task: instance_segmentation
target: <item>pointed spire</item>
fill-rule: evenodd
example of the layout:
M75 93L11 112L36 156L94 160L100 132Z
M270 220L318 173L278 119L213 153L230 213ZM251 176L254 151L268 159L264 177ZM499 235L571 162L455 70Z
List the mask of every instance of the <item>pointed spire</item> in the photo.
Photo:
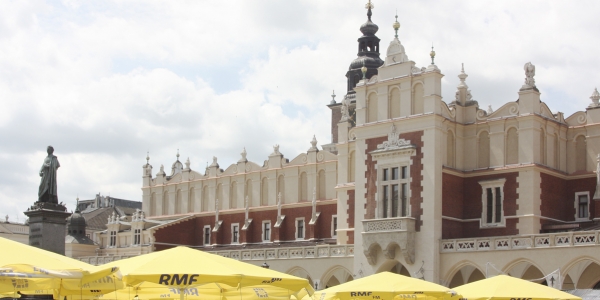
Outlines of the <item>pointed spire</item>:
M394 23L393 24L393 28L395 31L395 39L398 39L398 30L400 27L400 22L399 24L398 19L397 10L396 12L395 19L396 19Z
M463 87L468 88L468 87L465 82L465 80L468 76L469 75L465 73L464 68L464 63L462 63L461 66L461 72L458 76L458 77L460 80L461 81L458 87Z
M374 6L372 2L370 1L372 0L368 0L368 2L369 3L365 4L365 8L369 11L367 12L368 20L371 21L372 11L370 10L374 9Z
M76 201L76 205L75 212L78 213L80 212L78 204L79 204L79 198L77 195Z

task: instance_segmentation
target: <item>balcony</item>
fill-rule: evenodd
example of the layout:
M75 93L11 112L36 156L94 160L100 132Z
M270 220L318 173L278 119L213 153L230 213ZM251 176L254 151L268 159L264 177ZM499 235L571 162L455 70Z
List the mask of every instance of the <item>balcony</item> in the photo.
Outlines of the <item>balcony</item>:
M285 259L305 259L354 257L354 245L319 245L317 246L295 247L284 247L260 249L237 250L215 251L205 251L207 252L234 259L244 261L258 260L259 261ZM127 253L123 252L115 255L94 256L80 257L79 260L94 265L99 265L140 255L140 253Z
M262 261L266 260L287 259L304 259L321 258L344 257L354 257L354 245L320 245L318 246L294 247L285 247L261 249L236 250L216 251L206 251L211 253L230 258L243 261L248 261L257 260Z
M599 231L579 231L575 232L569 232L553 233L530 235L506 236L478 238L460 239L452 239L442 240L440 253L462 252L491 251L496 250L516 250L538 248L552 248L582 246L596 246L600 245L599 240Z
M415 219L408 217L399 217L397 218L374 219L368 220L363 220L363 231L362 233L364 253L370 265L375 265L377 260L376 255L377 246L381 248L386 259L395 259L396 246L400 248L405 261L409 264L413 264L415 252L414 247L415 223Z

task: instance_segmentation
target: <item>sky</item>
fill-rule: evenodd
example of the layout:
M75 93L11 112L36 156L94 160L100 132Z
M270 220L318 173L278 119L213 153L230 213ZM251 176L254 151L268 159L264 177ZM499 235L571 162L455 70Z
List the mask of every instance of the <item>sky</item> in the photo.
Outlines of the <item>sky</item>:
M238 160L244 146L248 153L248 159L262 165L276 143L289 160L308 150L313 134L320 145L330 143L330 110L326 107L334 90L339 102L345 93L345 71L356 56L360 25L366 21L365 0L328 0L128 1L12 1L6 0L0 12L0 217L8 216L10 221L25 221L24 211L36 201L40 180L38 172L46 155L46 146L53 145L61 166L58 172L58 199L73 210L77 199L91 199L98 193L124 199L141 201L142 169L148 152L155 174L163 163L168 174L179 150L182 162L189 158L192 169L202 173L214 155L223 169ZM531 61L536 67L536 83L542 98L553 112L562 111L567 117L588 107L593 89L600 84L600 42L599 1L489 1L375 0L372 21L378 25L382 59L394 33L392 27L396 13L401 26L398 34L410 60L420 67L429 65L432 43L436 52L435 62L444 75L442 88L444 101L452 102L459 81L457 77L463 62L472 96L484 110L490 105L495 109L507 102L516 100L524 78L523 64Z

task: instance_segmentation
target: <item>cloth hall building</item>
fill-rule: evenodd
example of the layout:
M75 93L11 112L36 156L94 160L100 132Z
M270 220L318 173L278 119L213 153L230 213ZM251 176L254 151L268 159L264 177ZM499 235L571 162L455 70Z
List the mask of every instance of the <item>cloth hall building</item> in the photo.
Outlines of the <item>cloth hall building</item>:
M142 169L143 213L138 213L133 220L111 218L105 230L94 237L101 245L97 256L81 257L85 261L99 264L124 257L184 245L308 278L320 289L381 271L391 271L454 287L502 272L520 278L533 279L567 289L600 287L600 203L599 179L600 129L600 93L593 91L589 106L566 117L543 102L535 82L535 66L527 62L523 86L514 88L519 100L506 103L495 111L482 109L472 98L464 69L458 76L455 100L443 101L441 95L442 72L434 62L422 67L411 61L397 35L380 55L380 41L369 4L367 20L360 28L362 35L358 39L358 54L346 72L347 92L342 101L330 103L333 142L320 147L313 137L306 152L287 158L276 145L263 163L248 162L244 149L238 161L221 165L216 159L203 171L191 170L189 160L182 164L178 156L168 175L162 166L156 174L149 162Z

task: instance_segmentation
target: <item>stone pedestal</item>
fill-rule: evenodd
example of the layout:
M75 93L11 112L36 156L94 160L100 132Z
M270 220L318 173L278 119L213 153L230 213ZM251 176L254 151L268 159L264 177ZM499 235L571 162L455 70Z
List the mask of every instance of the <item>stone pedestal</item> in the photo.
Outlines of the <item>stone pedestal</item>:
M66 211L66 207L60 204L35 202L36 204L23 213L29 217L29 226L30 230L29 239L29 245L36 247L59 254L64 255L65 251L66 223L66 218L72 214Z

